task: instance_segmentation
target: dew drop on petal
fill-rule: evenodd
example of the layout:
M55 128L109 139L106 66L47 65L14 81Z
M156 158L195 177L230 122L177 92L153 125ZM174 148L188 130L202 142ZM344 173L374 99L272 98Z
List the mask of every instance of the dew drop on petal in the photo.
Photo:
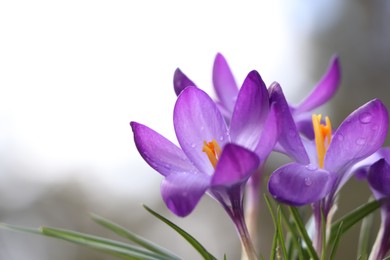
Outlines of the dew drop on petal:
M304 179L304 181L306 186L310 186L312 183L312 182L311 178L307 177Z
M364 145L366 142L366 138L359 138L355 141L357 145Z
M204 131L205 127L203 126L201 126L200 130L203 131Z
M363 124L367 124L371 122L372 118L372 117L371 113L367 112L363 113L359 116L359 121Z
M222 136L220 136L219 140L222 141L224 140L224 137Z
M317 167L316 166L312 164L309 164L304 167L308 170L311 171L317 170Z
M195 148L196 146L195 142L194 144L193 142L191 145L192 148Z

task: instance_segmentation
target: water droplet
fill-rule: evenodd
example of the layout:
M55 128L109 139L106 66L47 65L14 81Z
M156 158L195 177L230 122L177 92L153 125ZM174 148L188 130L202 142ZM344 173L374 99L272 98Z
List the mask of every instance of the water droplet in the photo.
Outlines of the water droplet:
M203 131L204 131L205 127L203 126L201 126L200 130Z
M307 177L304 179L305 185L309 186L313 183L312 182L311 178Z
M341 133L337 135L337 139L340 141L343 141L344 139L343 133L342 135Z
M366 142L366 138L359 138L356 140L356 144L359 145L364 145Z
M364 124L367 124L371 122L372 118L372 117L371 113L365 112L366 113L362 113L359 117L359 121Z
M310 171L318 170L317 169L317 167L315 165L311 164L307 165L306 164L305 168Z
M192 148L195 148L196 146L195 142L194 144L193 142L191 145Z
M224 140L224 137L222 136L220 136L219 140L222 141Z

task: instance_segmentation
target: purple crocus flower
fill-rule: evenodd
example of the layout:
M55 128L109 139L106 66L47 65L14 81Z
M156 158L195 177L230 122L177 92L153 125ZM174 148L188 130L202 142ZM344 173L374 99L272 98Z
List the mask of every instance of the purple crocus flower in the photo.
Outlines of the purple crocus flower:
M202 196L206 192L214 198L224 207L236 226L248 255L253 254L253 246L251 245L243 217L243 209L242 205L244 185L248 179L258 167L261 161L269 155L277 140L276 110L274 106L269 106L268 92L260 76L255 70L248 74L238 95L230 126L228 127L221 113L211 98L203 91L195 87L188 87L179 94L174 110L174 127L180 148L156 132L146 126L135 122L131 122L136 146L144 160L153 168L165 177L161 185L161 193L164 201L169 209L178 216L186 216L194 209Z
M245 170L244 165L232 167L228 172L218 173L220 163L245 164L253 163L251 154L256 154L258 158L266 158L272 150L277 138L277 130L274 107L269 108L268 92L260 76L256 71L252 71L248 75L240 91L235 107L230 127L227 126L220 112L210 97L203 91L195 87L189 87L182 91L176 102L174 112L174 126L181 149L151 129L135 122L131 123L136 145L141 155L153 168L166 177L162 185L162 192L163 198L169 208L177 215L184 216L190 213L204 193L212 187L213 183L220 183L221 178L233 177L230 181L245 182L253 172L233 173L235 169ZM247 157L252 159L230 161L224 158L225 152L230 155L226 158L233 158L233 155ZM191 185L187 187L183 179L188 178ZM198 191L191 192L192 187ZM199 188L194 184L199 182ZM178 189L173 192L172 187ZM177 194L186 194L181 197Z
M388 163L390 159L390 154L387 152L383 152L384 157L373 164L369 168L367 179L370 185L372 191L374 195L377 200L386 199L388 201L384 201L381 206L381 223L379 231L377 237L370 254L369 260L384 259L386 254L390 249L390 205L389 201L390 197L390 164Z
M317 234L315 244L319 252L321 247L320 235L321 225L321 210L326 220L332 208L336 193L353 174L350 170L353 165L374 153L381 147L386 137L388 126L388 114L387 110L380 100L375 99L362 106L349 115L333 134L329 118L325 120L325 125L322 124L321 116L313 115L312 119L315 136L313 141L300 136L280 86L275 83L271 88L270 100L278 107L277 114L281 128L278 144L279 150L283 151L295 161L279 168L270 176L268 187L271 194L279 201L295 206L299 206L313 203Z
M297 206L313 203L323 198L332 191L336 192L351 176L348 169L359 161L369 156L378 150L384 142L387 133L388 123L388 111L379 99L375 99L362 106L349 115L332 135L329 118L325 126L320 119L317 115L313 117L316 140L309 140L300 136L280 86L276 83L271 88L271 101L275 103L278 108L277 113L281 127L278 147L295 161L278 169L271 175L269 183L269 191L279 200Z

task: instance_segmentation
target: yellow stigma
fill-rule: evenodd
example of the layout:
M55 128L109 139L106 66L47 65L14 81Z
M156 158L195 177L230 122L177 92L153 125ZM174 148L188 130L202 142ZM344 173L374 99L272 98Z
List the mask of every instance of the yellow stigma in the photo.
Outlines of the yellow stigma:
M312 117L313 126L315 138L315 142L317 151L318 161L319 167L322 168L324 167L324 161L325 155L330 143L332 135L332 131L330 119L327 117L325 117L325 125L321 124L321 121L322 115L317 115L313 114Z
M210 142L208 142L204 141L204 145L202 151L206 153L210 162L214 168L215 170L216 166L216 165L221 153L221 149L216 140L214 139Z

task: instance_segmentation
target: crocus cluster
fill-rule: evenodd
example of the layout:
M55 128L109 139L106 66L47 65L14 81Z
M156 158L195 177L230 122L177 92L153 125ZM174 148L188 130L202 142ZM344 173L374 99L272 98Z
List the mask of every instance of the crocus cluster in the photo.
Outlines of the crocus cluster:
M371 100L354 111L336 128L332 127L330 118L311 112L330 100L339 88L341 75L338 57L332 57L327 71L308 95L297 105L292 105L286 100L282 88L277 82L273 82L268 88L257 71L250 71L239 89L226 60L221 54L217 54L214 64L212 80L216 96L215 101L179 69L175 70L173 83L177 98L173 113L173 122L178 145L172 142L145 125L135 122L131 122L136 147L145 161L164 177L161 186L161 195L168 208L178 216L184 217L192 212L204 194L211 196L224 208L236 227L242 242L244 254L248 259L257 259L256 253L251 239L254 235L252 222L257 222L257 209L264 164L272 151L282 153L291 158L291 162L276 169L268 178L268 192L279 202L294 206L312 205L315 228L313 244L317 251L321 253L323 242L322 226L330 222L336 207L338 192L347 181L355 174L367 180L376 199L390 196L390 149L382 148L388 130L388 111L379 99ZM382 258L390 248L390 206L385 203L382 207L382 225L370 259ZM244 193L249 197L246 206L256 213L244 220Z

